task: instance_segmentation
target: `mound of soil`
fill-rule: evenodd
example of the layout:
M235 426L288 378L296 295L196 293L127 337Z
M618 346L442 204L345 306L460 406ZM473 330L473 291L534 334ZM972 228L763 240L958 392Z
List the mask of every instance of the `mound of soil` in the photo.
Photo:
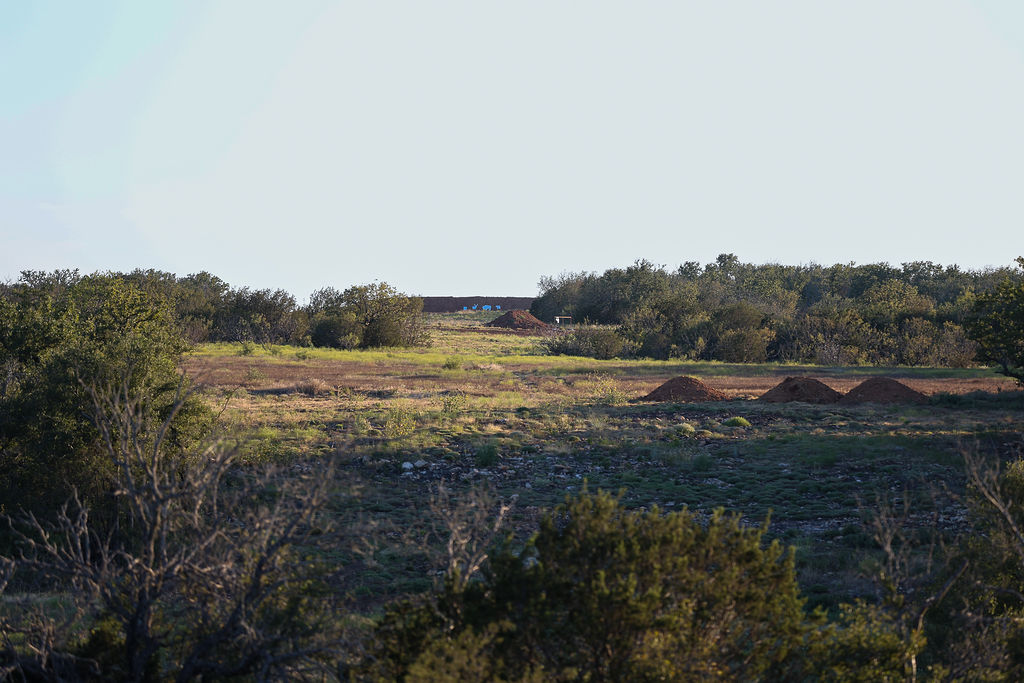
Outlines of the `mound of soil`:
M928 399L925 395L893 379L881 377L874 377L866 380L851 390L839 400L841 404L850 404L870 402L881 403L923 403Z
M680 376L666 382L639 400L644 401L706 402L728 400L728 396L724 393L709 386L696 378L684 376Z
M779 384L761 396L758 400L777 403L792 402L801 402L815 404L835 403L841 399L841 394L819 380L808 377L787 377Z
M542 330L551 327L525 310L514 310L506 313L494 320L486 324L486 326L525 330Z

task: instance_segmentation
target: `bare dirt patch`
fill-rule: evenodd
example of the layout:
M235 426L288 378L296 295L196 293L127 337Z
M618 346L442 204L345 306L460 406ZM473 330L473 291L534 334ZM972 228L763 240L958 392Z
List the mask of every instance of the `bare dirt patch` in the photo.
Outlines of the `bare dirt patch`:
M840 403L845 404L865 403L869 402L880 403L922 403L927 401L927 397L921 393L896 380L883 377L874 377L866 380L851 390L840 399Z
M693 377L681 376L669 380L639 400L644 401L706 402L713 401L723 401L729 399L728 395L716 389Z
M772 403L800 402L816 404L826 404L838 402L842 395L821 381L810 377L787 377L785 380L761 396L759 400Z

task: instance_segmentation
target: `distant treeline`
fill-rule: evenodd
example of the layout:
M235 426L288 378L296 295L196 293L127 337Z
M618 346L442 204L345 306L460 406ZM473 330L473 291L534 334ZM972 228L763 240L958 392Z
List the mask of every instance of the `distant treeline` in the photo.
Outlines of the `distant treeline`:
M966 331L978 298L1007 280L1020 284L1023 272L1011 267L973 271L921 261L892 266L886 263L788 266L779 264L742 264L734 254L722 254L712 263L686 262L673 271L646 261L599 274L582 272L544 278L530 312L545 321L557 315L570 315L578 322L617 326L615 330L586 328L550 342L551 351L601 357L634 355L657 358L682 358L739 362L788 361L838 365L868 363L910 365L964 366L974 361L978 347Z
M55 315L77 305L86 284L102 281L119 283L168 315L184 339L192 343L215 342L239 342L329 346L342 348L415 345L424 339L421 322L422 299L401 294L385 283L354 286L341 291L328 286L315 291L306 305L300 306L293 295L282 289L251 289L247 287L231 287L227 282L205 271L184 276L152 269L137 269L128 273L107 272L84 276L77 270L24 271L15 283L0 283L0 302L17 302L23 308L48 309Z
M785 361L837 365L860 364L964 366L979 360L977 340L984 340L982 359L1015 368L1018 319L999 319L1000 309L1017 310L997 295L1002 284L1018 288L1024 283L1024 269L1007 267L973 271L926 262L856 265L758 265L741 263L734 254L724 254L708 265L688 261L673 271L646 261L599 274L582 272L544 278L530 311L549 323L557 315L570 315L583 326L568 334L554 335L545 342L549 352L606 358L631 356L748 362ZM75 301L84 281L116 280L166 311L184 339L193 343L225 341L344 348L416 345L426 340L422 322L424 299L404 295L385 283L316 290L304 306L284 289L234 287L207 271L180 277L170 272L137 269L129 273L104 273L82 276L77 270L25 271L17 282L0 283L0 299L56 313ZM991 329L972 329L983 303Z

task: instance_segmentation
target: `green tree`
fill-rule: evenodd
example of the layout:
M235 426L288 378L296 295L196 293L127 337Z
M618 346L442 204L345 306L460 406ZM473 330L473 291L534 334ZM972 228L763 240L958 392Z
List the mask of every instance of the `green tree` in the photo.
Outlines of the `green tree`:
M774 340L775 332L765 326L765 316L761 310L744 301L727 305L713 312L706 329L709 345L706 353L713 359L731 362L764 362L767 358L767 347Z
M359 345L364 348L394 346L411 346L423 343L425 335L422 325L422 298L405 296L385 282L347 288L341 295L341 311L353 315L359 330Z
M557 277L542 277L538 283L539 295L531 305L530 312L539 319L546 322L553 322L555 316L562 315L568 315L575 316L577 305L581 298L581 293L587 282L595 278L594 274L580 272L578 273L563 273Z
M880 327L897 324L902 320L912 317L928 317L934 313L934 301L920 294L915 286L896 280L886 280L870 288L862 297L861 308L864 319Z
M1024 279L1006 278L992 290L978 296L974 311L975 315L968 325L969 334L979 345L978 355L980 360L996 363L1001 374L1017 379L1019 383L1024 383ZM1015 259L1020 269L1024 270L1024 257Z
M218 309L212 336L221 341L248 341L262 344L287 343L301 339L306 332L304 316L298 315L295 298L286 291L265 289L255 290L244 287L228 292L224 298L223 305Z
M0 404L0 491L8 511L20 506L50 514L76 487L85 501L99 509L110 490L111 474L102 455L102 442L93 422L88 387L118 383L147 397L143 408L154 417L167 415L182 381L177 364L187 344L174 320L169 302L155 294L147 294L135 284L113 274L69 278L59 271L48 278L28 272L0 299L0 366L6 369ZM169 427L168 442L184 447L203 430L209 414L195 398L179 409Z
M683 280L676 283L669 294L645 306L638 307L626 317L619 329L620 334L638 348L639 355L664 359L675 357L695 358L704 349L704 340L701 335L701 324L707 322L707 315L702 311L697 299L697 286L691 281Z

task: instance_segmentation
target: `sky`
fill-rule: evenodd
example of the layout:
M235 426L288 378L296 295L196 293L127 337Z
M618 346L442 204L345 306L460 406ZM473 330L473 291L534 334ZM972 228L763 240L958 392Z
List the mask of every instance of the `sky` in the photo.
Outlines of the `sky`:
M445 1L185 0L61 2L0 2L0 281L29 269L209 271L235 286L284 288L302 300L314 289L384 281L411 295L533 296L540 277L625 266L641 258L672 269L686 261L712 262L719 253L733 253L746 263L808 264L931 261L971 268L1009 265L1024 252L1024 4L1018 0L803 0L694 2Z

